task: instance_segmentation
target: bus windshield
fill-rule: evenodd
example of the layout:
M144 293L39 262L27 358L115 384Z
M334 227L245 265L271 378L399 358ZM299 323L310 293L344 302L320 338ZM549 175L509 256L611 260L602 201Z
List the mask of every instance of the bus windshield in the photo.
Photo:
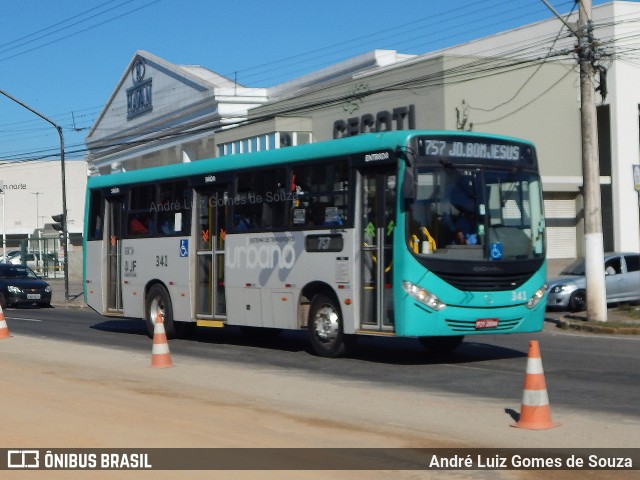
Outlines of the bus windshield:
M490 260L539 258L544 256L544 219L542 209L541 185L538 174L516 169L501 169L489 166L468 168L463 166L454 166L446 162L417 164L417 197L408 206L409 224L409 244L414 253L421 255L442 255L451 260Z

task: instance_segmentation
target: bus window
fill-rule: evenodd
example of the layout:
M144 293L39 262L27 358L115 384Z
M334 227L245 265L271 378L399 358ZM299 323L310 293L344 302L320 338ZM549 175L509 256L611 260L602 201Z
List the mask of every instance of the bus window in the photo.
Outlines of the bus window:
M297 166L292 169L291 187L293 200L293 206L290 216L290 226L342 226L348 222L348 190L349 184L347 162L335 162L328 164Z
M285 187L285 168L279 168L266 171L249 172L238 175L237 181L236 195L233 204L234 208L233 223L234 231L244 231L279 228L285 227L285 214L288 197Z
M459 172L447 170L436 170L434 171L421 171L418 177L417 196L409 211L410 219L412 249L417 253L431 253L451 245L482 245L480 219L475 180L474 175L463 175Z
M129 205L129 211L127 219L127 234L130 236L145 236L154 234L155 230L155 212L157 208L155 193L155 185L140 185L130 188Z
M91 191L88 219L89 223L87 231L88 236L88 240L101 240L103 237L103 226L104 204L104 200L101 191L97 190Z
M159 185L159 199L156 210L157 209L158 235L183 235L189 233L190 221L190 206L192 199L192 191L184 180L178 182L166 183Z

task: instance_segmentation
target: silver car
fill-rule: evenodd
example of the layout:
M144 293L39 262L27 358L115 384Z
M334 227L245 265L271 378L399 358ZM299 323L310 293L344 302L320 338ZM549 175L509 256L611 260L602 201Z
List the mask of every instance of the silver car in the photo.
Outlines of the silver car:
M640 254L632 252L613 252L604 254L604 270L607 303L640 301ZM549 279L547 283L547 308L552 309L558 309L576 311L584 310L586 305L586 290L585 263L583 258L576 260L562 271L559 276Z

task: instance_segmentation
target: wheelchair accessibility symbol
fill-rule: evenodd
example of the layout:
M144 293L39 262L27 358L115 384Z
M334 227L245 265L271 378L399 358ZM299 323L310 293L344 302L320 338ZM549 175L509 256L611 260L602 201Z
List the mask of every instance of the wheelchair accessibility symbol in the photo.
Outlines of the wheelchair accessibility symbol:
M180 257L187 257L189 256L188 239L181 239L180 242Z
M490 252L489 252L491 260L497 260L502 258L503 254L502 243L501 243L495 242L497 243L490 243Z

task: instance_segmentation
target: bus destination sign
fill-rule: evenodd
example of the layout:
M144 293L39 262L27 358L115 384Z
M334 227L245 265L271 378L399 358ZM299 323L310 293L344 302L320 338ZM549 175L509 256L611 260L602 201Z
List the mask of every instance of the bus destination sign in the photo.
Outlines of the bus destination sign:
M522 159L523 150L523 146L518 144L478 139L479 138L467 139L458 137L454 138L423 138L419 140L420 153L425 156L430 157L468 159L500 160L503 161L518 161Z

